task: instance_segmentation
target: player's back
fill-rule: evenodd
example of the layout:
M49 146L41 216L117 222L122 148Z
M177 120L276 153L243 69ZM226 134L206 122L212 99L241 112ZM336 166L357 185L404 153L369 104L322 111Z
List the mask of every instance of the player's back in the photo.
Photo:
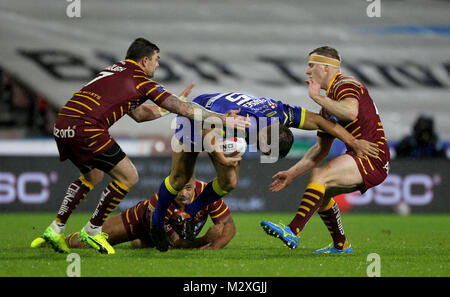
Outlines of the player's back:
M256 97L248 94L240 93L230 92L228 93L201 94L192 101L206 108L216 112L223 113L232 110L240 109L239 115L251 118L251 122L258 118L258 121L252 123L251 128L256 128L257 125L252 125L265 118L278 118L281 124L287 127L302 128L304 117L305 109L301 107L286 104L281 101L266 97ZM269 125L272 123L268 122L266 123Z
M256 117L269 117L275 114L278 109L279 102L276 101L270 98L259 98L248 94L231 92L229 93L225 93L203 94L195 98L193 101L214 112L224 113L230 110L241 109L239 114L245 116L252 115Z
M248 94L233 92L225 93L202 94L193 99L194 102L212 111L220 113L225 113L231 110L235 110L240 109L239 115L249 118L251 125L245 132L245 139L249 145L254 144L257 140L257 135L262 128L273 125L277 121L285 127L302 128L304 121L306 111L303 107L287 105L281 101L266 97L257 97ZM193 140L196 137L192 136Z

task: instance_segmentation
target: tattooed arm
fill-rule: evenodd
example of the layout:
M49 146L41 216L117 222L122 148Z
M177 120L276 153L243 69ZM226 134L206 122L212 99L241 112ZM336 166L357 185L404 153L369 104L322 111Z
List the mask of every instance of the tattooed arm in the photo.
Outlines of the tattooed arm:
M206 121L209 118L214 117L219 118L224 125L226 117L234 116L239 111L229 111L225 114L223 114L211 111L196 103L192 102L187 102L180 100L177 96L173 95L164 100L160 106L161 107L171 112L179 115L184 116L192 120Z
M161 103L160 107L165 109L171 112L179 115L184 116L192 120L203 121L207 121L214 125L214 119L219 119L222 124L227 127L241 129L248 128L250 124L248 119L242 116L237 115L241 109L233 110L228 111L224 114L211 111L196 103L192 102L187 102L181 99L174 95L172 95L167 98Z
M210 120L214 117L218 118L221 123L225 123L225 118L227 115L210 111L204 108L204 107L193 102L186 102L173 95L165 100L159 107L146 104L141 105L137 108L128 114L137 122L142 122L154 120L164 116L168 114L173 113L181 115L193 120L203 121L209 118Z
M143 104L131 112L130 111L129 116L133 118L138 123L147 121L151 121L170 114L170 111L167 110L158 106ZM195 86L194 83L191 83L181 92L178 98L183 101L186 101L186 97L190 94L193 87Z

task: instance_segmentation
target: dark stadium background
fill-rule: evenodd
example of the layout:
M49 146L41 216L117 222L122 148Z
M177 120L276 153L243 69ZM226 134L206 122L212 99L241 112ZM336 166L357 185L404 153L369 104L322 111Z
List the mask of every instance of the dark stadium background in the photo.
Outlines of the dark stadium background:
M391 149L391 174L383 184L360 197L356 194L340 196L338 201L343 211L378 213L449 213L450 203L446 196L449 190L450 122L449 111L450 61L448 51L450 43L449 2L445 1L297 1L292 0L228 1L175 0L171 1L23 1L3 0L0 6L0 212L34 211L56 211L67 186L78 174L71 164L58 161L52 134L53 122L58 109L97 72L115 61L123 59L126 48L134 38L142 36L158 44L161 49L161 64L155 78L173 92L179 92L192 81L196 84L190 99L201 93L235 91L276 98L318 112L318 107L307 95L305 68L306 56L312 48L327 44L337 48L343 57L343 73L354 75L366 84L378 108ZM272 175L296 162L315 140L315 131L295 131L295 144L288 158L275 164L261 164L258 155L249 154L242 163L240 186L226 199L232 211L251 212L275 211L294 212L306 183L306 176L283 192L276 194L267 191ZM136 164L141 176L140 183L121 204L122 209L152 195L162 180L169 172L172 115L152 123L138 124L127 118L122 119L110 132ZM446 151L443 158L398 158L395 149L398 143L411 132L415 121L421 114L433 119L439 143ZM196 173L199 179L210 180L214 173L207 157L201 158ZM79 207L81 211L91 211L97 202L98 191ZM345 147L337 140L330 156L340 154Z

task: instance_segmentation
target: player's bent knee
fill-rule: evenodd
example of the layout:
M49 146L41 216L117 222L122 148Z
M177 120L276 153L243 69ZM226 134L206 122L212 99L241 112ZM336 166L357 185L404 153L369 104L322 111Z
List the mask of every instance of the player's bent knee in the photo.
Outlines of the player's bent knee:
M183 174L174 174L176 175L171 175L170 179L170 183L173 188L178 191L180 191L189 181L191 177Z
M230 192L236 188L238 184L238 180L236 179L228 179L224 180L219 180L218 182L221 189L227 192Z
M104 172L99 170L97 170L95 169L88 173L82 175L83 178L94 187L100 183L103 180L104 176Z

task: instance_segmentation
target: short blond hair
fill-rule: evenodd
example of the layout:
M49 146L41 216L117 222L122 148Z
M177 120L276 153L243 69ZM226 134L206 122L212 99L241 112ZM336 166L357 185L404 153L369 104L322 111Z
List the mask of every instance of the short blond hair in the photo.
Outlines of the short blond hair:
M332 58L336 59L340 61L341 61L341 58L337 50L336 49L329 46L323 46L315 49L309 53L309 56L313 54L316 54Z

